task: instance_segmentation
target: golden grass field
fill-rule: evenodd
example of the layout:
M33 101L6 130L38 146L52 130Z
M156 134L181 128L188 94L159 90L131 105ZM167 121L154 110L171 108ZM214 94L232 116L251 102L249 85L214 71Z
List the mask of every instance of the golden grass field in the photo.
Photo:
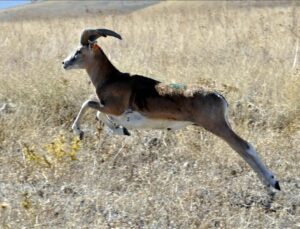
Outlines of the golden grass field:
M0 168L0 228L300 228L300 61L297 47L300 37L300 9L295 2L284 3L192 2L163 2L131 12L105 11L84 14L77 17L56 16L54 11L45 17L23 20L0 20L0 108ZM62 60L79 45L79 37L82 30L87 27L112 29L124 36L122 41L112 38L99 38L99 43L112 61L122 71L146 75L165 82L196 83L223 92L230 105L230 121L235 130L256 147L262 159L280 179L282 191L270 197L254 172L234 151L221 140L200 128L191 127L175 132L152 130L131 130L132 136L113 136L105 127L95 122L95 112L90 111L84 118L83 126L86 131L84 141L78 142L71 130L71 125L82 103L94 91L85 71L77 70L65 72L61 66Z

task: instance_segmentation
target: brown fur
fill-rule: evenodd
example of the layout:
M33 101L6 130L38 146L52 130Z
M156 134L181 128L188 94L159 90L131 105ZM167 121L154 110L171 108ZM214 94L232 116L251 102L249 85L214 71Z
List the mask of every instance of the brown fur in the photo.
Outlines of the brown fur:
M138 75L131 75L119 72L110 62L100 47L96 48L94 44L93 49L95 59L86 68L89 75L96 89L97 94L104 106L101 111L108 114L117 115L121 115L125 110L130 109L138 111L149 118L196 122L199 118L199 113L208 113L212 105L216 104L216 100L221 100L214 92L207 91L200 87L195 85L182 89L177 89L171 86L150 78ZM223 103L222 100L218 103L222 110Z
M125 111L130 110L136 111L148 118L153 119L184 121L188 121L202 127L225 140L233 149L239 153L267 185L280 189L279 184L272 174L260 160L256 154L255 150L251 148L250 144L238 136L231 128L226 117L226 110L228 105L224 97L217 93L205 90L198 86L192 86L168 85L147 77L136 75L130 75L126 73L122 73L113 66L99 46L93 43L90 47L84 46L81 49L84 61L84 67L88 73L92 82L96 89L96 93L101 103L91 103L91 107L109 115L122 115Z

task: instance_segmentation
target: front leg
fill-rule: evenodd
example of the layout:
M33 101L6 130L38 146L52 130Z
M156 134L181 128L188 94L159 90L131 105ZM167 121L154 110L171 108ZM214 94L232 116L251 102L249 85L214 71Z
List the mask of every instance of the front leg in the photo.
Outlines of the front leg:
M88 99L83 103L79 112L72 126L73 131L78 135L79 135L80 139L82 139L84 134L84 133L80 128L80 121L82 117L88 108L97 109L95 110L101 111L103 109L103 105L97 101L92 99Z

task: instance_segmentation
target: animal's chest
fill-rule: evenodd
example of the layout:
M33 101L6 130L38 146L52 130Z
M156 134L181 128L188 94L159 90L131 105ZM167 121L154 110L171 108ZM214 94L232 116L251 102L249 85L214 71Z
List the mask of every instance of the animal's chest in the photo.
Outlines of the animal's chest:
M149 128L158 129L170 129L174 130L186 127L188 125L192 124L191 122L185 121L177 121L162 119L151 119L144 116L138 112L129 110L126 110L122 115L118 116L110 115L113 121L129 129Z

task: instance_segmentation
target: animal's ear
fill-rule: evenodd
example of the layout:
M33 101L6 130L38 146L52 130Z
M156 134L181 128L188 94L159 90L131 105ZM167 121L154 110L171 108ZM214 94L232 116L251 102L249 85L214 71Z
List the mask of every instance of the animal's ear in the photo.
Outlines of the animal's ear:
M98 54L100 52L100 48L97 44L96 42L89 42L89 48L94 54Z

